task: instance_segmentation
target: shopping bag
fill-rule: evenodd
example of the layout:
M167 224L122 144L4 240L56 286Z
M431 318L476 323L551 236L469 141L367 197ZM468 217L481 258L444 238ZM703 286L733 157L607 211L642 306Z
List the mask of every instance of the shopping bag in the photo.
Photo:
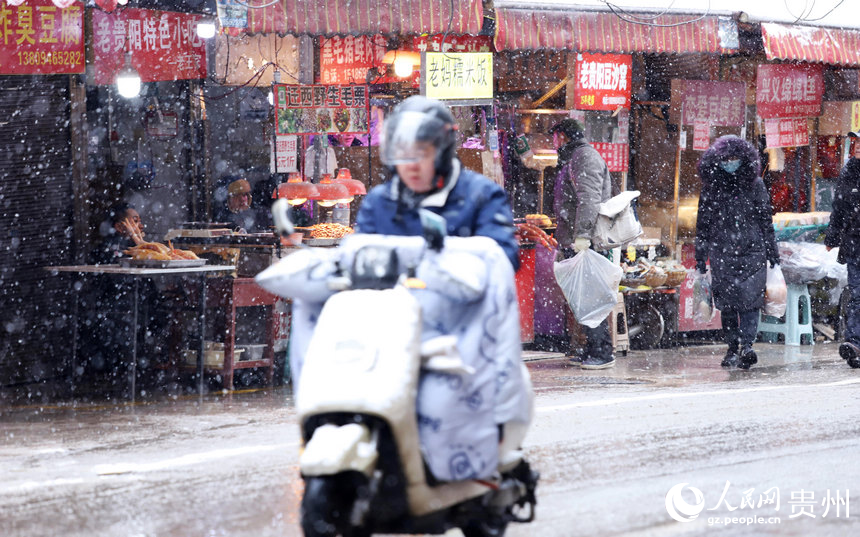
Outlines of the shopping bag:
M787 286L780 265L776 265L772 268L768 267L766 281L765 297L763 311L765 315L776 317L781 317L785 315L787 304Z
M711 282L711 278L710 269L703 274L696 270L693 282L693 319L695 323L700 324L709 323L715 317L715 312Z
M623 272L621 268L591 249L587 249L580 252L573 257L554 264L554 275L576 319L579 323L591 328L596 328L609 314L617 303L618 288Z
M634 212L630 203L640 195L640 191L634 190L620 193L599 205L598 214L592 239L595 250L607 250L625 245L642 235L643 229Z

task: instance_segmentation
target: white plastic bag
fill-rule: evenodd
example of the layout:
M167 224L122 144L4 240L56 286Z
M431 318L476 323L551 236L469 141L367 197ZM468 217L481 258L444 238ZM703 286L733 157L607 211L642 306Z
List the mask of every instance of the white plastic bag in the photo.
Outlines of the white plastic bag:
M701 324L705 324L711 322L715 315L715 310L711 285L711 278L710 269L703 274L697 270L694 275L693 284L693 317L694 323Z
M596 328L609 314L617 302L618 289L623 273L621 268L591 249L586 249L573 257L554 264L554 272L556 279L578 322L591 328Z
M774 268L767 267L767 274L765 296L763 311L765 315L776 317L781 317L785 314L787 305L787 286L780 266L776 265Z
M608 250L612 248L623 246L639 237L644 232L631 206L631 202L641 194L638 190L622 192L599 205L598 216L592 238L592 242L596 250Z

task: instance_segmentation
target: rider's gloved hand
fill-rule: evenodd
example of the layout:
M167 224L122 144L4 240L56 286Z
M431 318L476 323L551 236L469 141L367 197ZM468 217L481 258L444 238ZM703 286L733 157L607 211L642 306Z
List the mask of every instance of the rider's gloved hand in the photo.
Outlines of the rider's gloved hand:
M574 240L573 248L576 253L578 253L589 248L591 245L590 239L583 237L579 237Z

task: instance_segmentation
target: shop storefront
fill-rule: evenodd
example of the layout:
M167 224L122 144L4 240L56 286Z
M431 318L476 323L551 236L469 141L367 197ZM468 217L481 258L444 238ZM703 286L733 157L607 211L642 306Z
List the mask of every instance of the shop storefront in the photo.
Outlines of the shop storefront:
M36 0L18 5L0 3L0 55L0 153L0 226L3 236L3 254L0 263L0 308L3 321L0 327L0 384L23 384L63 374L69 364L55 358L64 356L66 335L70 329L70 303L65 288L57 282L43 282L41 267L56 261L71 262L80 252L82 230L78 220L81 208L81 118L83 103L80 75L84 72L84 9L79 5L59 7L49 0Z

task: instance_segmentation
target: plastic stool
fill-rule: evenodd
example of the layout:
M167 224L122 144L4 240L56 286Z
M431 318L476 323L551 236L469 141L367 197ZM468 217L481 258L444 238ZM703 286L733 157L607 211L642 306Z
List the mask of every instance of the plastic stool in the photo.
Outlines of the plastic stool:
M810 295L806 284L787 284L787 305L784 320L761 314L758 326L758 333L783 334L786 345L801 345L803 336L808 335L810 345L814 344L811 311Z
M618 292L617 302L608 319L609 329L615 353L622 353L626 355L629 348L629 340L625 305L623 295Z

